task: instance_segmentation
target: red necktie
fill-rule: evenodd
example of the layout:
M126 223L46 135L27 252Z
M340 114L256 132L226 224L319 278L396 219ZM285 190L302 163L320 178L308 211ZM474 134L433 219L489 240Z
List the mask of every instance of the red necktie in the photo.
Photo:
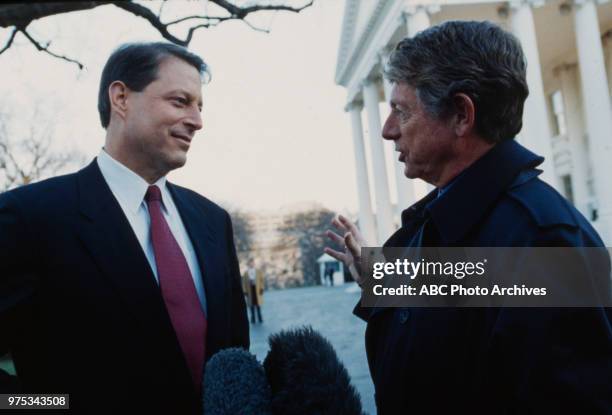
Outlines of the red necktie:
M196 390L201 393L203 369L205 356L207 321L197 294L188 264L162 213L161 206L162 199L160 190L157 186L153 185L148 188L145 196L151 220L151 235L161 292L175 332L191 373Z

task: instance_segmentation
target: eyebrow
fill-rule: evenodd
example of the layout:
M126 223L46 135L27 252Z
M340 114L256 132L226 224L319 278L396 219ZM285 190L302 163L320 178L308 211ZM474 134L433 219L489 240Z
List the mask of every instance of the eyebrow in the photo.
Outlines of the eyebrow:
M390 99L389 103L392 108L399 106L403 108L408 110L412 110L413 108L412 104L406 100L401 98L397 99Z
M185 90L181 89L177 89L169 92L168 95L181 94L185 95L186 97L189 101L193 101L195 100L194 96ZM202 107L203 104L201 100L198 101L198 106Z

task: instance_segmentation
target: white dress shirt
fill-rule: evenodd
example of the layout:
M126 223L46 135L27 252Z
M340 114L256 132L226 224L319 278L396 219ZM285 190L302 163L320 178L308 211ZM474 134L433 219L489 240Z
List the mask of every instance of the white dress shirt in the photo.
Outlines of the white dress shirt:
M145 180L109 155L103 148L97 158L98 165L105 180L129 222L147 258L157 282L159 282L153 247L150 235L150 217L144 197L149 185ZM202 308L206 312L206 300L203 282L197 256L182 220L171 195L166 185L166 177L164 176L154 183L161 191L162 199L162 211L171 231L187 261Z

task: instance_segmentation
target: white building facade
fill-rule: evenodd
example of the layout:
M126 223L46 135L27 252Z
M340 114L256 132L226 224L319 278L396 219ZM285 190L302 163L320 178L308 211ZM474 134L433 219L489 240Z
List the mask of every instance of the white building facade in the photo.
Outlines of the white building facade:
M403 175L404 165L385 156L392 144L381 138L381 104L388 101L390 86L382 77L383 64L390 51L404 37L411 36L433 25L449 20L489 20L513 33L521 42L528 64L527 77L530 93L524 108L523 127L517 140L523 145L545 158L541 178L557 189L577 207L599 232L608 247L612 244L612 0L583 0L567 1L557 0L475 1L346 0L335 78L336 83L347 88L346 110L349 114L352 128L359 207L359 225L367 240L380 246L399 225L399 213L426 194L432 187L417 179L412 181ZM397 199L397 209L392 208L391 198Z

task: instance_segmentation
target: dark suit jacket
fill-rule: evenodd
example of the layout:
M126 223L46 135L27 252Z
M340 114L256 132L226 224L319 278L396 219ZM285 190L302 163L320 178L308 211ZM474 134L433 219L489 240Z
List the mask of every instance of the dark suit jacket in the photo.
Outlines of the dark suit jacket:
M149 264L128 221L94 161L81 171L20 188L0 195L0 352L11 351L23 392L70 393L71 407L77 413L198 413L199 404L159 289ZM167 183L198 257L205 287L208 313L207 359L223 347L249 347L248 325L230 217L224 210L205 198L187 189Z
M550 308L365 308L358 305L354 312L367 321L366 347L371 374L375 385L378 414L551 414L568 413L609 414L612 407L612 331L610 310L601 308L554 309ZM555 190L537 178L540 171L534 168L544 160L513 141L509 141L498 145L457 177L440 197L435 191L402 213L402 227L386 242L384 246L560 247L602 247L603 243L588 221Z

